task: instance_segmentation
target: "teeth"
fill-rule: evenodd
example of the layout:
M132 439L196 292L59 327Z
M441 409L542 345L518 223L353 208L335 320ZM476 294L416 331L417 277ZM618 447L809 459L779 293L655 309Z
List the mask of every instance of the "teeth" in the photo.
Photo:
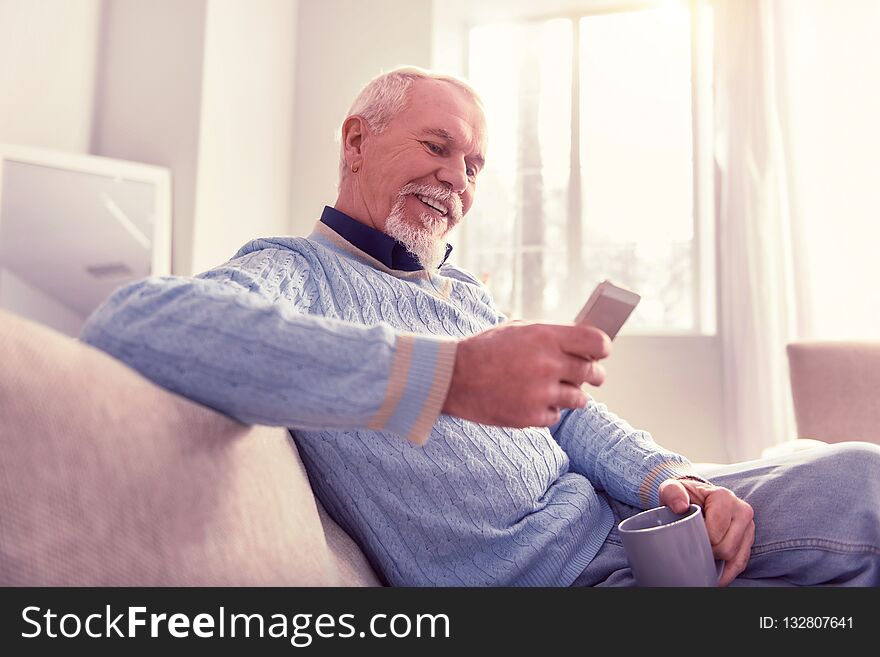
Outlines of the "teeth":
M422 195L417 195L418 199L436 210L444 217L447 213L447 208L438 201Z

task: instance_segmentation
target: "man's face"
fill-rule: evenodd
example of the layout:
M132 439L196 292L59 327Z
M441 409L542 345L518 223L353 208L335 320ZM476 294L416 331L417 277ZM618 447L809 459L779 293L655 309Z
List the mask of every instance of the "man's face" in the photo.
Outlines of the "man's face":
M472 205L477 174L482 166L485 149L485 120L481 111L464 91L449 83L436 80L416 80L410 88L406 108L396 115L382 134L371 134L364 144L364 157L359 178L362 199L376 228L385 232L389 217L396 214L398 222L438 240L457 224Z

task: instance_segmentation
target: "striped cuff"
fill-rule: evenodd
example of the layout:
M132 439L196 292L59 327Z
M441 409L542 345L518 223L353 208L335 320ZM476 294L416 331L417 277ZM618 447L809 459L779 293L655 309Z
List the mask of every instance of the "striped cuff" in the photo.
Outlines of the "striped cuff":
M639 490L639 497L642 508L647 509L660 506L659 495L659 487L665 480L686 477L698 478L693 471L690 464L673 461L665 461L654 467L645 478Z
M394 358L384 399L379 409L368 425L370 429L392 431L419 445L424 444L430 435L433 426L439 416L450 385L455 359L457 341L421 335L402 334L397 337Z

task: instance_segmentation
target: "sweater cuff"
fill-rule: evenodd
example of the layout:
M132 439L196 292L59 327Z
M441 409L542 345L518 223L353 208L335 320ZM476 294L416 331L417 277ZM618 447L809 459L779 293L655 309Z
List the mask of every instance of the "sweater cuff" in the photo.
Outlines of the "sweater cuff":
M659 495L659 486L667 479L691 478L706 481L696 475L690 464L674 461L665 461L654 467L648 474L640 487L639 496L640 502L643 508L647 509L660 506Z
M429 336L408 334L398 334L388 384L382 404L369 423L369 429L391 431L420 446L426 442L441 411L451 381L455 360L457 341Z

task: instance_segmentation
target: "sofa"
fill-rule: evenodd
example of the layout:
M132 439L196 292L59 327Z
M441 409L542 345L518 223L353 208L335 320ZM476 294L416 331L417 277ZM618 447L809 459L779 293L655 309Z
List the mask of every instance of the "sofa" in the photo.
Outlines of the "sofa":
M294 442L284 428L246 426L156 386L120 362L102 352L31 321L0 311L0 507L0 586L379 586L382 582L354 542L330 519L314 496Z

